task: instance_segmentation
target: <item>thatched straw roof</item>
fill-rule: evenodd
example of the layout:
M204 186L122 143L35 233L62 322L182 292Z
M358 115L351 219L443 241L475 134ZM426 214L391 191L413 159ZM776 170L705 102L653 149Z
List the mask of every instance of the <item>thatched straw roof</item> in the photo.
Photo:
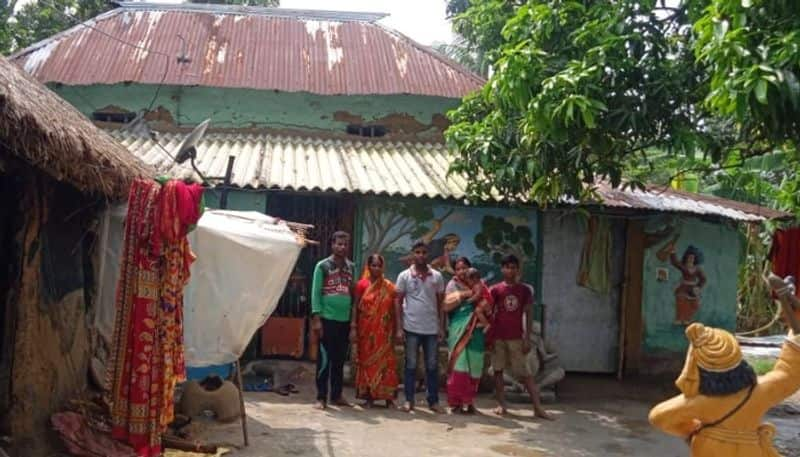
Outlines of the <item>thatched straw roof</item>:
M155 172L107 134L95 126L82 114L69 104L8 60L0 55L0 156L9 153L22 159L58 180L68 182L82 192L105 196L112 199L126 198L130 183L134 178L154 176Z

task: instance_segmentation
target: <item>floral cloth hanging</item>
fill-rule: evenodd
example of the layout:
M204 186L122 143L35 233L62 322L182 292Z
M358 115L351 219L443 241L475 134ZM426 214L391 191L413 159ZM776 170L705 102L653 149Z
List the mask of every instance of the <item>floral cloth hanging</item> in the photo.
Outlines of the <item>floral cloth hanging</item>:
M121 263L121 273L117 288L115 329L108 381L111 390L112 436L133 446L139 456L148 457L161 455L161 435L174 417L173 396L175 384L185 378L182 317L183 290L189 279L189 268L194 258L185 235L201 216L202 186L174 180L167 181L163 186L154 181L136 180L131 187Z

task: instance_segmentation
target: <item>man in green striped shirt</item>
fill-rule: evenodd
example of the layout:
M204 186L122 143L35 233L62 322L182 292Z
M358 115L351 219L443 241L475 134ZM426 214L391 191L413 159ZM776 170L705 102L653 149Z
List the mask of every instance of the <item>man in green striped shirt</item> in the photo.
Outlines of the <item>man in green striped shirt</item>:
M342 396L343 376L343 369L349 343L350 322L355 272L354 264L346 257L351 237L346 232L338 231L331 236L331 256L317 263L313 274L311 298L312 312L312 331L316 333L320 344L320 349L317 361L317 401L314 408L325 409L328 403L328 385L330 379L330 402L339 406L351 406Z

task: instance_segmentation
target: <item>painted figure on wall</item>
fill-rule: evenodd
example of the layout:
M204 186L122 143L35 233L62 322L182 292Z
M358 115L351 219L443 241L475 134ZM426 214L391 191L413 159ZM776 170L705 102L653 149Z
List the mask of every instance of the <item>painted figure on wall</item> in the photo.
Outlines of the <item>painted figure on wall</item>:
M459 235L453 233L449 233L439 238L434 238L442 228L444 217L433 221L431 229L421 236L419 240L426 244L428 248L430 263L431 267L443 273L447 273L451 275L455 274L452 263L457 249L461 241ZM401 258L401 260L406 266L410 266L413 262L413 255L408 255ZM445 217L449 216L453 212L451 210Z
M675 254L675 244L673 240L669 247L670 259L671 264L681 272L681 278L675 290L676 304L676 310L675 325L686 325L690 323L699 309L701 301L701 292L706 283L706 276L700 266L704 260L702 251L697 247L690 245L684 252L682 256L679 260Z

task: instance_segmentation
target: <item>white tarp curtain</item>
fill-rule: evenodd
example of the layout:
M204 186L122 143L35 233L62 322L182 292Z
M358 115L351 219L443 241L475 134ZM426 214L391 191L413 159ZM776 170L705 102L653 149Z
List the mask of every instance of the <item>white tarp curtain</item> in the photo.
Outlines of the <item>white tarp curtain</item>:
M192 268L190 281L185 293L184 304L184 343L187 365L197 367L235 362L239 358L255 333L274 311L293 270L302 248L293 232L285 224L277 224L275 219L257 212L207 211L200 220L197 229L189 235L191 245L198 258Z
M257 212L206 210L188 239L197 258L191 269L191 278L184 295L184 345L187 365L194 367L231 363L238 359L255 333L274 311L287 283L302 248L295 235L285 224L277 223L276 219ZM122 240L124 208L112 208L104 218L101 230L101 273L98 289L99 305L95 323L99 331L110 340L114 317L114 296L119 269L119 258Z
M115 302L116 286L120 271L120 259L124 236L124 222L127 212L127 204L109 207L102 215L100 223L99 236L97 283L95 314L95 327L105 340L110 343L113 337L115 314Z

